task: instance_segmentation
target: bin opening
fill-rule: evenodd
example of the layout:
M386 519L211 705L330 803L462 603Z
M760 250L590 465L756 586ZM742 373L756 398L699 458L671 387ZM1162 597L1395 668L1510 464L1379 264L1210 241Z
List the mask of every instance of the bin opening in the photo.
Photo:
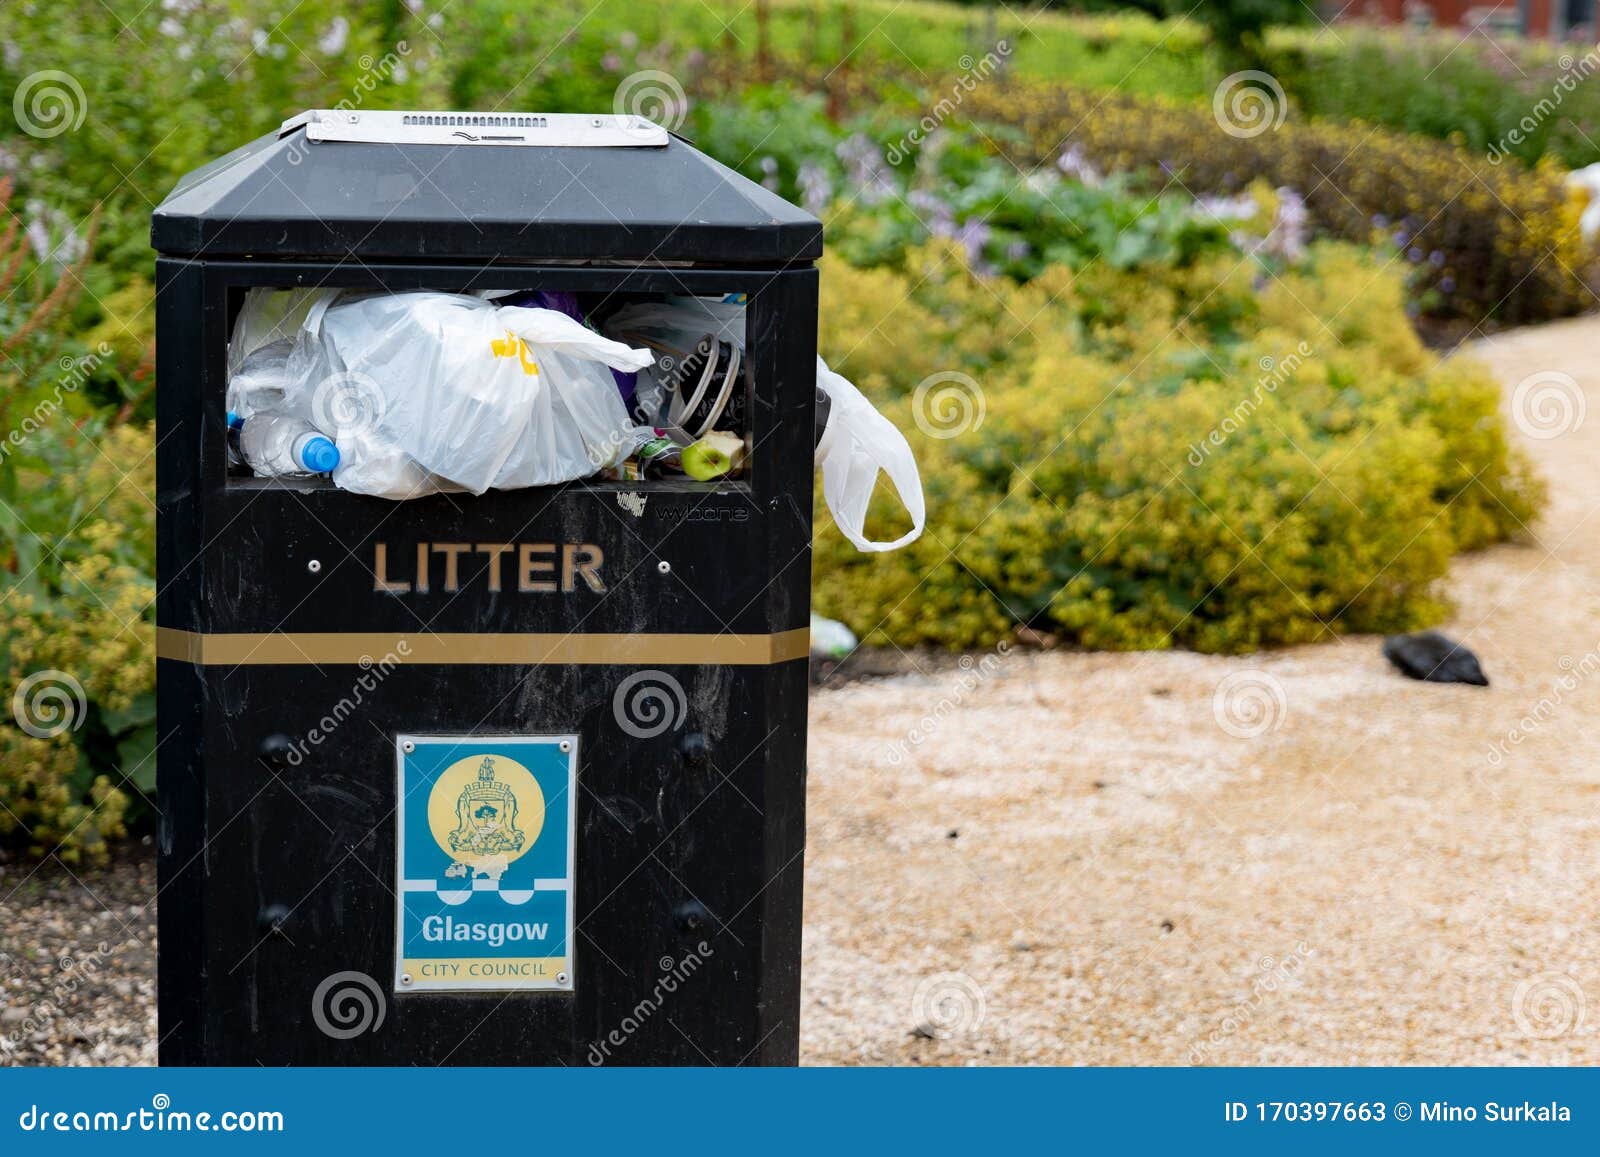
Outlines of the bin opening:
M657 293L579 292L547 287L462 294L443 292L368 293L331 288L279 289L260 287L231 292L226 404L230 485L286 484L298 488L332 487L399 500L440 492L472 494L575 482L694 488L747 482L751 473L753 362L746 349L744 293L671 296Z

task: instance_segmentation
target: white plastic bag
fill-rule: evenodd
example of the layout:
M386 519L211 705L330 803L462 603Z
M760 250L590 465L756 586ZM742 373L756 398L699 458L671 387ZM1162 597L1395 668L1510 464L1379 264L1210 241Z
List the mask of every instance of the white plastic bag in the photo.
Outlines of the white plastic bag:
M846 538L862 552L880 552L898 549L918 539L925 524L925 505L917 465L904 435L875 409L850 381L833 372L819 356L817 360L817 383L831 401L827 426L816 448L816 459L823 475L823 495L835 522ZM914 525L906 534L890 542L877 542L864 537L865 518L880 470L887 474Z
M649 346L669 360L639 372L636 390L636 412L657 425L673 425L668 392L675 379L670 366L684 362L708 333L742 351L746 349L745 303L711 297L677 296L664 301L625 306L604 323L607 334L627 343ZM695 383L684 383L691 391Z
M317 288L281 290L255 287L247 292L230 337L228 367L230 377L239 372L248 357L260 348L280 342L292 342L311 313L322 309L343 291L335 288Z
M607 339L552 310L503 307L464 295L418 292L328 302L310 311L289 362L288 404L335 438L342 459L333 481L345 490L403 499L450 488L478 494L488 489L546 485L585 477L625 456L632 426L607 366L636 371L651 363L652 355Z
M606 323L607 331L631 341L647 338L676 341L688 348L708 332L743 349L745 344L745 304L711 297L677 296L665 301L626 306L612 315Z

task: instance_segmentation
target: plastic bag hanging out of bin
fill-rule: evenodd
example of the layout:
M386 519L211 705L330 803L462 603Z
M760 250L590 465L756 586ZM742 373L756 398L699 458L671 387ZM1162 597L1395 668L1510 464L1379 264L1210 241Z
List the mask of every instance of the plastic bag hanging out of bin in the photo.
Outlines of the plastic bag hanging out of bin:
M310 114L186 177L154 214L158 293L158 706L162 745L160 1029L164 1064L793 1063L797 1057L817 293L818 221L660 130L630 119L521 114ZM229 343L252 290L337 293L336 303L499 292L569 295L596 330L613 310L681 296L749 295L738 390L748 459L739 478L611 481L450 493L396 502L350 492L317 475L256 476L228 459ZM674 978L671 1011L638 1023L629 1017L665 976ZM304 326L299 301L269 324L252 357ZM360 993L371 1013L356 1022L332 1016ZM285 400L322 384L290 379Z

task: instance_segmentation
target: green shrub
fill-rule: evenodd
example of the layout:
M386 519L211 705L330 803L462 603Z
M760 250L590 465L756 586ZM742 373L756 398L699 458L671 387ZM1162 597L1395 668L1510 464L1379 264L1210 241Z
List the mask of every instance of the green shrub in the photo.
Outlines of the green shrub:
M155 791L153 579L154 517L153 443L148 428L59 421L41 428L26 443L30 461L19 470L23 496L14 533L26 541L25 564L0 607L0 652L10 709L0 719L0 835L21 842L36 856L52 852L69 862L103 856L105 838L122 835L129 806Z
M1375 29L1343 24L1334 29L1271 28L1250 34L1250 60L1242 62L1216 45L1242 42L1246 29L1232 20L1237 10L1258 7L1258 0L1228 5L1176 5L1191 18L1156 21L1139 12L1096 17L1059 12L957 9L945 4L852 0L850 16L841 4L818 5L811 0L771 0L769 34L778 67L802 82L837 81L846 38L853 47L845 71L886 71L942 95L964 56L981 56L1002 38L1008 42L1007 68L1015 77L1135 95L1152 95L1209 108L1217 85L1243 62L1268 72L1281 84L1297 118L1366 123L1456 143L1484 156L1494 147L1529 165L1549 155L1570 169L1600 160L1600 86L1595 85L1595 59L1580 45L1546 43L1511 37L1465 39L1449 30ZM731 22L726 34L704 6L670 1L642 6L637 23L683 41L689 28L700 48L713 49L723 71L749 81L757 37L753 5L722 16ZM1270 17L1282 0L1260 0L1257 16ZM1311 17L1307 6L1289 2L1289 11Z
M1336 34L1283 31L1268 37L1259 65L1280 83L1299 116L1339 121L1360 121L1456 143L1479 155L1503 154L1531 165L1547 155L1571 169L1600 160L1600 86L1595 85L1596 57L1584 57L1584 45L1559 45L1509 38L1463 38L1451 32L1385 31L1341 27Z
M1299 266L1257 288L1254 271L1232 256L1121 272L1098 262L1075 273L1057 266L1027 285L975 278L953 246L916 251L904 272L824 263L823 353L873 397L913 440L928 494L930 517L924 538L896 555L859 556L831 527L818 530L815 604L872 641L962 647L988 645L1025 623L1091 648L1188 648L1232 652L1325 638L1338 632L1406 630L1441 616L1437 586L1454 551L1512 535L1540 500L1537 487L1508 448L1497 417L1498 389L1485 371L1463 358L1441 362L1422 347L1403 316L1400 278L1360 251L1324 242ZM951 370L970 375L981 397L981 424L971 395L959 437L944 437L936 392L917 399L918 381ZM872 523L881 538L902 530L886 500Z
M1512 164L1495 165L1479 154L1448 144L1363 126L1288 123L1246 138L1222 131L1212 109L1056 86L1016 85L979 87L963 111L977 120L995 120L1021 130L1028 144L1017 150L1000 137L997 144L1022 167L1051 164L1064 149L1076 144L1101 169L1143 173L1147 188L1181 187L1193 194L1230 194L1260 180L1301 193L1316 232L1328 237L1392 245L1423 313L1443 319L1516 324L1570 315L1591 305L1594 256L1576 227L1581 206L1567 196L1553 162L1528 170Z
M154 723L151 606L154 596L153 453L148 432L106 422L94 414L94 401L123 383L126 365L143 357L137 343L121 354L113 340L76 341L67 336L94 232L92 223L72 266L33 261L16 223L0 239L0 570L7 576L0 598L0 666L6 709L0 720L0 837L70 861L103 855L105 837L121 834L129 800L154 789ZM0 208L5 206L10 184L0 180Z
M105 202L98 260L122 277L149 271L149 214L182 175L269 131L302 109L321 107L427 107L442 102L444 75L435 58L438 41L395 0L355 0L340 6L341 15L317 5L285 5L279 12L261 3L162 4L131 0L99 2L10 0L0 7L0 91L18 97L0 102L0 133L25 200L39 199L62 209L73 224L81 223L96 205ZM31 137L18 122L18 110L31 116L29 95L39 99L38 118L47 135ZM66 72L71 82L37 78L49 72Z
M1203 253L1231 247L1230 234L1248 223L1210 213L1181 191L1159 197L1133 193L1125 177L1063 176L1054 166L1022 178L1010 163L994 155L992 145L1006 131L992 126L976 130L946 127L924 138L907 118L882 111L838 126L827 118L820 98L789 89L749 89L738 103L700 106L695 117L703 144L753 178L826 218L830 250L856 266L901 265L908 250L938 236L959 237L976 269L1028 280L1055 263L1076 267L1099 260L1124 269L1158 260L1184 265Z

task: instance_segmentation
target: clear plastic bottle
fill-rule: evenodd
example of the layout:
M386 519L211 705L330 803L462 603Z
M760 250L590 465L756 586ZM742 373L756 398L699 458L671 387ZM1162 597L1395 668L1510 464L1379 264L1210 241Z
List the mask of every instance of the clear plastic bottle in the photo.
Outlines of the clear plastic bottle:
M244 421L238 429L240 455L257 476L328 473L338 466L340 457L338 449L330 439L302 420L288 416L256 414Z

